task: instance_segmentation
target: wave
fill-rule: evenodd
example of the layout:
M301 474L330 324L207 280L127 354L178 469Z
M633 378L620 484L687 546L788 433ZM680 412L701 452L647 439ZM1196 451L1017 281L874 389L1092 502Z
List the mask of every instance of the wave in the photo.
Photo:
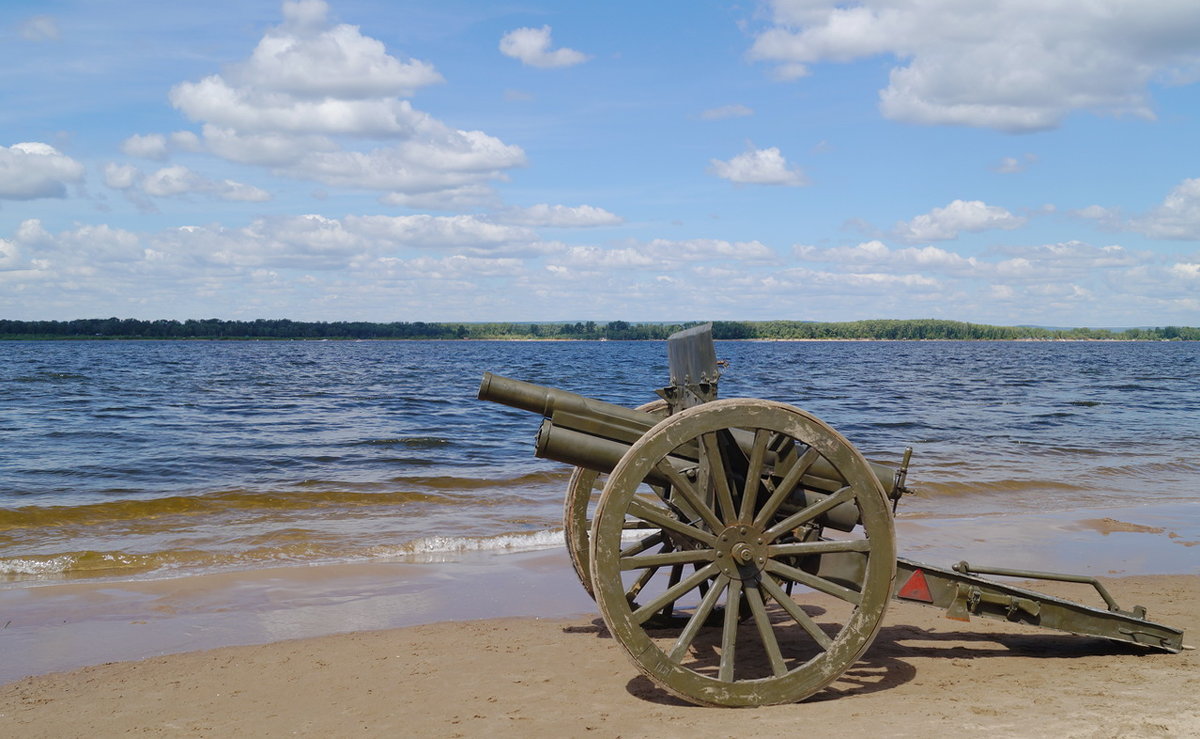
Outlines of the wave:
M73 551L42 555L33 555L0 558L0 578L12 580L38 579L67 576L77 577L96 576L119 573L128 575L148 572L163 566L162 558L156 555L137 554L115 551Z
M565 468L560 470L524 473L512 477L490 478L447 476L415 476L409 475L390 478L391 483L403 483L438 490L469 490L503 488L521 488L536 484L542 484L562 481L564 485L570 474L570 468Z
M36 374L13 377L10 381L24 383L55 382L89 379L87 375L67 372L41 371Z
M287 565L315 565L342 562L394 561L435 562L470 553L513 553L554 548L564 545L563 530L559 528L529 532L497 534L483 537L431 536L393 545L375 545L355 547L299 529L283 530L241 540L240 544L258 544L242 550L214 550L181 549L144 553L83 550L0 558L0 581L28 581L110 577L124 578L173 572L180 574Z
M946 481L934 482L922 481L914 484L919 497L949 497L974 495L991 496L1012 495L1024 493L1049 492L1077 492L1089 490L1086 486L1067 483L1057 480L1023 480L1010 479L982 481L978 480L964 481Z
M1124 465L1097 467L1094 471L1097 475L1107 477L1122 477L1126 476L1141 477L1153 477L1162 473L1171 474L1200 472L1200 464L1188 462L1183 460L1168 462L1154 462Z
M465 503L488 505L509 501L509 496L480 496L475 490L513 490L527 487L533 482L544 483L567 478L565 473L529 474L495 480L449 477L398 477L384 489L376 482L369 491L345 490L346 484L333 481L306 481L297 485L302 489L283 491L255 491L237 490L195 495L178 495L144 499L109 500L70 506L25 506L14 508L0 508L0 531L49 527L90 526L146 521L176 516L199 516L266 511L274 512L385 507L414 503L438 505L461 505ZM403 484L404 489L396 490L396 484Z
M410 437L404 437L377 439L369 439L350 443L349 446L399 446L418 449L434 449L452 445L452 440L434 436L414 436Z
M520 534L503 534L487 537L467 537L441 536L425 537L400 546L388 553L386 548L380 548L376 553L380 556L413 555L418 557L475 552L511 552L528 551L553 548L564 544L564 535L562 529L552 529Z

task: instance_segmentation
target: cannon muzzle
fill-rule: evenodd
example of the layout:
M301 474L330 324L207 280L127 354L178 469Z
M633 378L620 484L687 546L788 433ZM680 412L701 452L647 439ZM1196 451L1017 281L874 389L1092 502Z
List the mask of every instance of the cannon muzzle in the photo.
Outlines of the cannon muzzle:
M563 390L521 381L485 372L478 393L478 398L539 414L567 427L602 437L631 444L657 423L659 418L652 414L597 400ZM567 462L606 472L612 469L573 462Z

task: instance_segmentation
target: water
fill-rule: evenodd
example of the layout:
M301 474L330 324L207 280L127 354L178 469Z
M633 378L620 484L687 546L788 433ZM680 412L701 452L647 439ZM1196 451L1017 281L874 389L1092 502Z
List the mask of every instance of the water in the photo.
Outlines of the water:
M19 587L74 578L143 578L283 564L396 560L434 561L466 551L533 548L559 543L566 467L531 457L536 416L474 399L480 376L487 370L632 406L647 402L666 380L666 346L657 342L0 342L0 587ZM873 459L895 462L906 445L915 448L910 482L921 494L901 502L901 521L1138 507L1196 511L1200 473L1200 344L1194 343L718 342L717 355L731 363L721 383L722 397L760 396L797 404L829 422Z

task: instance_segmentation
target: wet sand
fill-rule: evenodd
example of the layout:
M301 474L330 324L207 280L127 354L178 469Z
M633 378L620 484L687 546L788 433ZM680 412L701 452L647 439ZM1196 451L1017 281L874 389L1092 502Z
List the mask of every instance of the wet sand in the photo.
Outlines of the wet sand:
M107 736L129 732L181 735L527 735L531 733L616 736L776 735L818 725L823 736L916 736L981 731L1000 736L1200 736L1200 660L1194 650L1178 655L1147 653L1123 645L977 619L968 624L947 620L936 609L894 602L866 658L828 689L803 704L750 710L704 709L681 704L641 677L603 627L560 549L504 555L472 554L444 564L350 564L194 576L172 580L113 583L79 582L0 591L0 684L0 722L0 736ZM1100 575L1122 606L1145 605L1151 619L1185 629L1185 643L1200 643L1200 557L1194 523L1169 526L1170 514L1108 510L1003 522L991 517L953 519L900 518L897 527L903 555L941 565L969 556L977 564L1027 566ZM1095 597L1076 586L1051 583L1035 589L1088 602Z
M297 733L308 735L425 736L782 736L810 727L824 736L948 736L968 732L991 736L1195 736L1200 734L1200 661L1195 650L1176 655L1143 653L1134 648L988 621L946 621L933 609L898 602L890 608L884 626L865 658L825 691L801 704L753 709L706 709L683 704L640 677L594 615L453 622L228 648L105 665L19 681L0 688L0 735L29 737L108 736L135 732L177 736L272 736ZM1152 604L1152 617L1200 634L1200 575L1118 578L1106 582L1118 600Z

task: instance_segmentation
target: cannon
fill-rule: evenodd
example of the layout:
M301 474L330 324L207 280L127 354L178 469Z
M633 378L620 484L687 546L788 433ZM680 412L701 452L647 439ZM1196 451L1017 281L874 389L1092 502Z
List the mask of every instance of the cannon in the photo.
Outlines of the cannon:
M607 628L641 672L671 694L700 705L749 706L797 702L815 694L850 669L872 644L891 599L934 606L953 619L989 618L1128 643L1142 649L1173 653L1183 650L1181 630L1147 620L1145 607L1121 608L1098 580L1085 576L978 566L963 561L947 569L896 556L893 513L906 492L911 449L904 450L898 467L871 463L835 429L804 410L780 402L744 398L718 399L719 364L708 323L674 334L668 340L669 385L657 391L659 399L633 409L485 372L477 397L543 415L534 454L574 466L563 507L567 550L582 585L596 601ZM984 576L1087 583L1094 586L1105 607L1080 604ZM589 519L589 505L602 482L599 501Z

